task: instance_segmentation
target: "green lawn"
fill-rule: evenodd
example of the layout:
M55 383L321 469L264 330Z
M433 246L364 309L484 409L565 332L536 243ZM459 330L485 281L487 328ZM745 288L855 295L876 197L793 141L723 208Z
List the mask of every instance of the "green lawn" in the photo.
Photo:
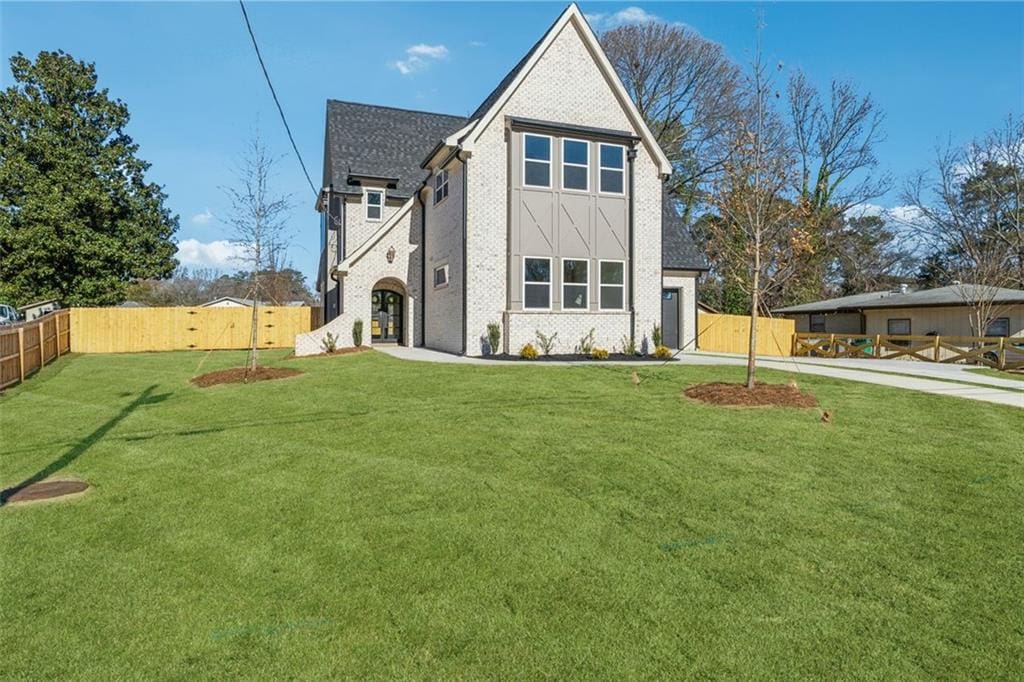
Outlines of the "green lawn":
M1024 446L1024 410L808 376L798 378L835 416L826 426L815 411L715 408L680 398L688 383L740 378L742 367L644 366L638 390L627 367L477 366L406 363L376 353L295 361L268 354L270 362L302 369L305 375L275 382L196 389L186 381L194 373L240 364L244 353L168 353L65 358L0 398L0 483L7 487L42 471L86 480L95 487L77 499L0 508L0 669L4 677L109 679L258 677L265 678L628 678L731 677L1010 678L1024 661Z

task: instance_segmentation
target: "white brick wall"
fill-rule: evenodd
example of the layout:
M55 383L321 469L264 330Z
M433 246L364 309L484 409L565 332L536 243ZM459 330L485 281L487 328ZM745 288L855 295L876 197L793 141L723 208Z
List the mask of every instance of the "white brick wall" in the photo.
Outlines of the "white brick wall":
M679 289L679 299L680 331L679 338L681 347L688 351L696 350L695 337L697 333L696 322L696 283L700 273L693 271L676 271L666 271L663 280L663 287L669 289Z
M463 185L464 169L461 163L455 162L449 169L449 196L434 207L432 191L426 195L426 259L427 285L425 295L427 315L425 327L425 343L427 347L454 353L462 353L462 257ZM446 287L434 289L433 284L434 268L448 264L449 283Z
M557 332L558 336L552 353L573 353L581 340L590 330L594 328L594 342L596 346L609 351L623 351L623 338L629 336L629 312L581 312L569 313L547 312L509 312L506 317L507 321L507 347L510 354L517 355L525 343L532 343L540 351L536 334L537 330L549 336ZM637 347L640 348L640 338L637 337Z
M468 211L468 266L469 270L468 353L480 354L479 336L485 332L487 322L501 320L506 308L506 293L508 197L508 146L506 142L505 116L515 116L620 130L634 130L627 116L575 27L569 22L480 137L468 167L469 198ZM636 339L638 346L656 322L660 324L661 265L661 181L656 163L641 143L635 163L636 202L635 209L635 283ZM546 333L558 331L560 338L578 338L581 327L602 327L604 345L619 345L622 334L628 333L628 312L624 323L613 316L597 321L603 314L593 312L594 324L579 321L579 313L549 313ZM506 332L509 353L534 335L534 328L524 329L515 315L509 315L510 327Z

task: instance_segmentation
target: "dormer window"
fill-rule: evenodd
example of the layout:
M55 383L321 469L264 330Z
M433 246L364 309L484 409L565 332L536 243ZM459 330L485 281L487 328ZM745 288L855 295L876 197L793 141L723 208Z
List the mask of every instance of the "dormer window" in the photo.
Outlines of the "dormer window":
M382 221L384 200L385 192L381 189L367 189L364 193L364 199L366 214L366 220L369 222L377 222Z
M434 177L434 205L436 205L448 197L449 191L449 174L447 170L439 170Z

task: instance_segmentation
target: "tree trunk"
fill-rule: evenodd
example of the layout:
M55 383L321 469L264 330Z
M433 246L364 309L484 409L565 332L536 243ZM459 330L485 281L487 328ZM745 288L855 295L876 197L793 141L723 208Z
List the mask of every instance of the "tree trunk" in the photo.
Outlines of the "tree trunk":
M756 373L756 352L759 299L759 254L755 254L755 260L756 266L753 273L751 292L751 305L749 339L747 364L746 387L751 390L755 387Z
M258 274L254 272L253 289L253 300L251 324L251 343L249 363L249 370L253 372L257 369L258 327L259 290L258 281Z

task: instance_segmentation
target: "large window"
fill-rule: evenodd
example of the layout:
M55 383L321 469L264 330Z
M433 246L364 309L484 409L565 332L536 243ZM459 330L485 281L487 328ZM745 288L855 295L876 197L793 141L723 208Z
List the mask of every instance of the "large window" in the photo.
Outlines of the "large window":
M551 309L551 259L544 257L524 257L524 277L523 306L527 309Z
M1009 337L1009 317L999 317L991 320L986 327L985 336L996 337Z
M589 187L589 142L567 138L562 140L562 189L587 191Z
M889 318L887 321L887 335L911 335L911 322L910 318Z
M620 310L624 308L625 298L624 267L625 263L621 261L601 261L599 265L600 269L600 308L606 310Z
M563 259L562 294L562 308L567 309L587 309L588 303L589 261L580 259Z
M384 200L384 190L366 190L365 193L366 221L374 222L382 220Z
M434 205L436 205L445 199L449 193L449 175L447 170L440 170L435 174L434 181Z
M551 147L552 139L548 136L529 134L523 134L524 153L523 186L543 187L547 188L551 187Z
M625 157L625 150L623 146L607 144L599 144L599 189L601 193L616 194L624 194Z

